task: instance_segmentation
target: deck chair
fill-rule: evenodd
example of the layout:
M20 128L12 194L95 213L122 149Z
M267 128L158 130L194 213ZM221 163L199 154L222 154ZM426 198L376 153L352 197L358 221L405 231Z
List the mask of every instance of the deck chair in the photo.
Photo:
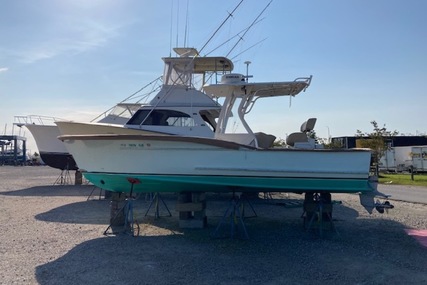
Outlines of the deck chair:
M293 147L296 145L294 144L303 143L309 143L308 132L312 131L313 130L317 120L316 118L310 118L302 124L300 128L300 132L291 133L286 139L286 144L289 146Z

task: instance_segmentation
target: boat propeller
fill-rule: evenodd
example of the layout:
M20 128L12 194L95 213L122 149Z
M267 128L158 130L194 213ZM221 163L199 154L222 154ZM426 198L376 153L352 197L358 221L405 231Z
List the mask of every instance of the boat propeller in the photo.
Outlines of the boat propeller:
M376 210L380 213L388 212L388 209L392 209L395 207L388 201L383 202L383 203L378 200L377 200L374 205Z

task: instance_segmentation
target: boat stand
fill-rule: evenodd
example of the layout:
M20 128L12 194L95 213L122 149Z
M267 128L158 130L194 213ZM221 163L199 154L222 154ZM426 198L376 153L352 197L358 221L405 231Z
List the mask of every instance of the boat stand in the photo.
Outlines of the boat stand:
M92 190L88 196L87 199L87 201L92 200L91 198L93 194L96 189L100 189L98 199L99 200L103 199L101 197L104 191L103 189L96 186L94 186Z
M166 209L169 215L167 216L171 217L172 215L167 205L164 201L160 194L161 193L156 192L151 198L151 200L148 208L145 214L146 217L148 214L148 213L153 205L154 203L154 215L155 219L158 219L160 217L159 210L160 202L162 202L162 203Z
M252 204L249 199L245 198L241 198L242 202L241 205L242 217L245 218L249 218L258 217L256 212ZM252 213L252 215L251 216L247 216L246 213L246 204L248 205Z
M140 227L138 221L134 217L133 207L133 203L135 199L133 196L133 190L134 184L138 184L141 182L135 178L126 178L131 184L131 190L128 198L126 198L124 205L120 209L113 218L110 223L106 230L104 231L104 235L108 235L108 230L111 229L113 230L113 225L120 219L122 214L124 214L124 223L123 228L121 232L130 234L134 237L139 235L140 231ZM113 231L112 234L116 234L118 233Z
M70 173L68 169L63 169L60 174L58 178L56 180L53 185L65 185L72 184Z
M323 231L327 229L333 230L338 234L333 222L332 215L333 205L330 193L325 192L323 193L306 193L303 207L304 211L301 217L304 219L304 228L308 231L318 228L319 237L323 238Z
M233 195L230 204L212 235L212 237L217 238L221 237L218 234L218 233L223 224L230 224L230 238L234 238L236 233L239 229L240 225L243 235L243 239L249 239L246 227L244 221L245 215L244 217L245 209L245 202L240 196L242 195L236 195L233 191ZM257 216L255 211L253 207L247 199L245 199L254 213L253 218Z

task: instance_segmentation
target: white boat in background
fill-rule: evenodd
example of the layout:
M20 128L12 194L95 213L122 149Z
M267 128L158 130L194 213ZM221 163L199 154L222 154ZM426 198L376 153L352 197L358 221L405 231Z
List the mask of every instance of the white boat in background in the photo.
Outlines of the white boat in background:
M86 178L101 188L119 192L130 191L129 178L136 179L142 183L132 185L134 192L180 192L184 191L199 192L287 192L306 193L306 197L312 197L313 193L326 193L330 198L330 193L362 193L373 192L375 187L371 185L369 176L371 152L365 149L343 150L322 149L317 146L314 140L308 138L307 134L314 126L312 119L304 123L300 131L289 137L287 148L272 148L274 136L253 132L245 117L252 109L257 100L280 96L294 96L305 90L310 85L311 77L301 78L287 82L247 83L248 76L237 74L224 74L220 83L205 85L203 90L212 96L225 98L218 121L214 138L207 138L183 136L162 136L151 134L133 134L63 135L59 138L64 141L68 149L75 157ZM236 113L245 129L242 133L230 132L230 118Z
M14 124L20 127L25 126L31 133L35 141L41 158L46 165L63 170L77 170L78 168L74 159L68 151L62 141L58 140L60 133L58 128L54 123L55 121L64 119L53 117L35 115L31 115L27 116L15 116L15 120ZM123 125L139 108L142 105L138 103L120 103L110 109L108 113L104 113L98 118L100 122Z
M14 124L19 127L25 126L31 133L35 141L41 158L44 163L51 167L63 170L65 169L74 170L78 168L71 154L67 150L64 144L56 138L60 135L59 129L53 122L58 118L38 115L29 115L27 116L15 116L14 120Z

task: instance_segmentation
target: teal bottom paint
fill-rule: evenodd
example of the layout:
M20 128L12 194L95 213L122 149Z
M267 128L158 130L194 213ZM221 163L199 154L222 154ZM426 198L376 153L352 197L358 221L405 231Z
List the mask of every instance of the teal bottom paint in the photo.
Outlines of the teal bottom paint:
M343 179L301 178L271 178L249 177L215 176L182 176L160 175L120 174L90 173L84 173L85 178L100 188L111 191L120 192L130 192L131 188L131 181L134 182L133 190L135 193L166 192L183 192L187 191L194 192L295 192L320 192L325 191L333 193L346 193L369 192L373 190L370 186L367 179Z

